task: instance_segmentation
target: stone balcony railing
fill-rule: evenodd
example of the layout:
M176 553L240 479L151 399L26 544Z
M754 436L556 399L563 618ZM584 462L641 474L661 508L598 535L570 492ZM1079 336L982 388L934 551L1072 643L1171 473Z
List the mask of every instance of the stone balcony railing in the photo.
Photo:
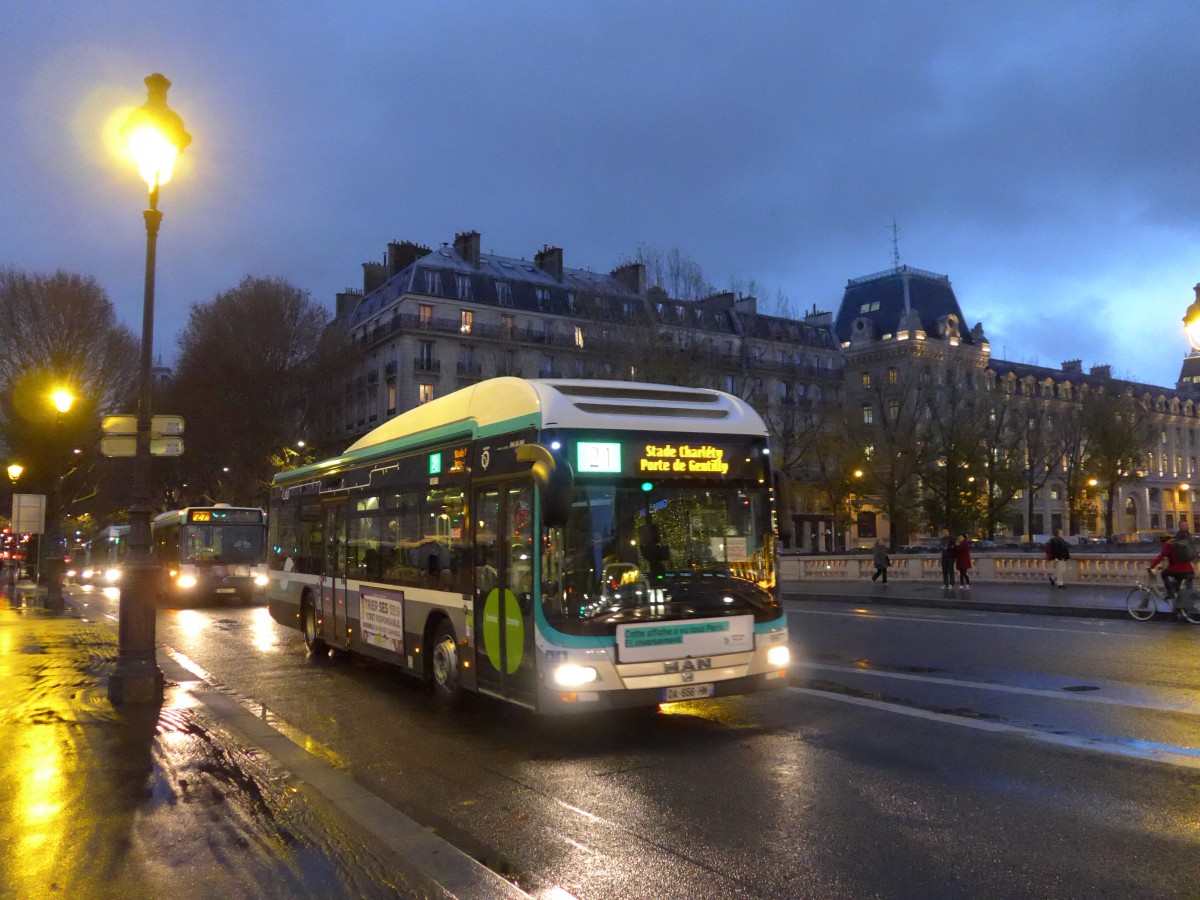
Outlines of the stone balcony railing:
M1145 579L1147 567L1154 557L1153 553L1074 555L1068 562L1067 581L1071 583L1130 585ZM786 556L779 559L779 575L782 582L802 580L847 580L869 579L876 572L872 557L866 554L840 555ZM972 554L971 580L1006 583L1046 582L1053 570L1050 561L1037 554L989 553ZM940 557L936 554L892 555L888 578L914 582L926 581L940 584L942 580Z

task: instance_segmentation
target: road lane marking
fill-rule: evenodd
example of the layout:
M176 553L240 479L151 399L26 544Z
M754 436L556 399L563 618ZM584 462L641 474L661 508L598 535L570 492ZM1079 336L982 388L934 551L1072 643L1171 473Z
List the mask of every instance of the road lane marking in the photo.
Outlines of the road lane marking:
M790 686L789 690L820 698L902 715L988 732L1013 735L1059 746L1103 753L1130 758L1160 762L1183 768L1200 769L1200 756L1192 755L1182 748L1173 751L1148 742L1138 742L1128 745L1104 742L1098 739L1052 733L1010 724L962 717L904 706L883 701L809 688Z
M1059 690L1042 689L973 681L910 673L804 661L796 661L794 665L829 671L865 675L934 684L1048 698L1076 702L1086 702L1123 707L1190 714L1200 714L1200 697L1190 703L1182 700L1176 703L1148 700L1138 701L1088 693L1072 693Z

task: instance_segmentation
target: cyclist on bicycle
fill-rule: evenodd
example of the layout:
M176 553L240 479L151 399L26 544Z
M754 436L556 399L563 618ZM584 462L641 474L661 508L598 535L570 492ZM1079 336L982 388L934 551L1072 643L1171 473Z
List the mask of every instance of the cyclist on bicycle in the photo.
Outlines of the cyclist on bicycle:
M1194 570L1188 532L1180 530L1175 536L1164 541L1158 555L1148 567L1152 577L1155 568L1159 563L1165 561L1167 565L1162 574L1166 598L1173 601L1178 598L1179 589L1186 581L1186 589L1190 595L1194 576Z

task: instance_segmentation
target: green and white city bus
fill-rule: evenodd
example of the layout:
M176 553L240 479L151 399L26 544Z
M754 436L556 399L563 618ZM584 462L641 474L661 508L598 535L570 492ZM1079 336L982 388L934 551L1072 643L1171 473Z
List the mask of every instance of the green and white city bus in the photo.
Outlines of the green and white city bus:
M338 457L275 475L269 507L269 610L277 622L301 630L310 652L351 651L382 660L429 680L446 700L472 690L550 713L648 705L784 687L789 655L785 614L776 600L772 480L764 423L744 401L719 391L622 382L506 379L488 380L424 404L379 426Z

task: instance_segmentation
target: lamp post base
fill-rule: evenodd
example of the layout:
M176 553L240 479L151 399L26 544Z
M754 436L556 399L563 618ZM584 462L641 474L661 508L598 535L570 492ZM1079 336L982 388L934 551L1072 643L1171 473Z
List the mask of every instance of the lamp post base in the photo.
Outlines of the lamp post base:
M121 592L118 623L119 641L119 654L115 670L109 679L108 696L112 704L159 703L163 698L164 676L157 664L155 640L157 608L156 599L160 568L154 565L136 564L126 566L124 582Z

